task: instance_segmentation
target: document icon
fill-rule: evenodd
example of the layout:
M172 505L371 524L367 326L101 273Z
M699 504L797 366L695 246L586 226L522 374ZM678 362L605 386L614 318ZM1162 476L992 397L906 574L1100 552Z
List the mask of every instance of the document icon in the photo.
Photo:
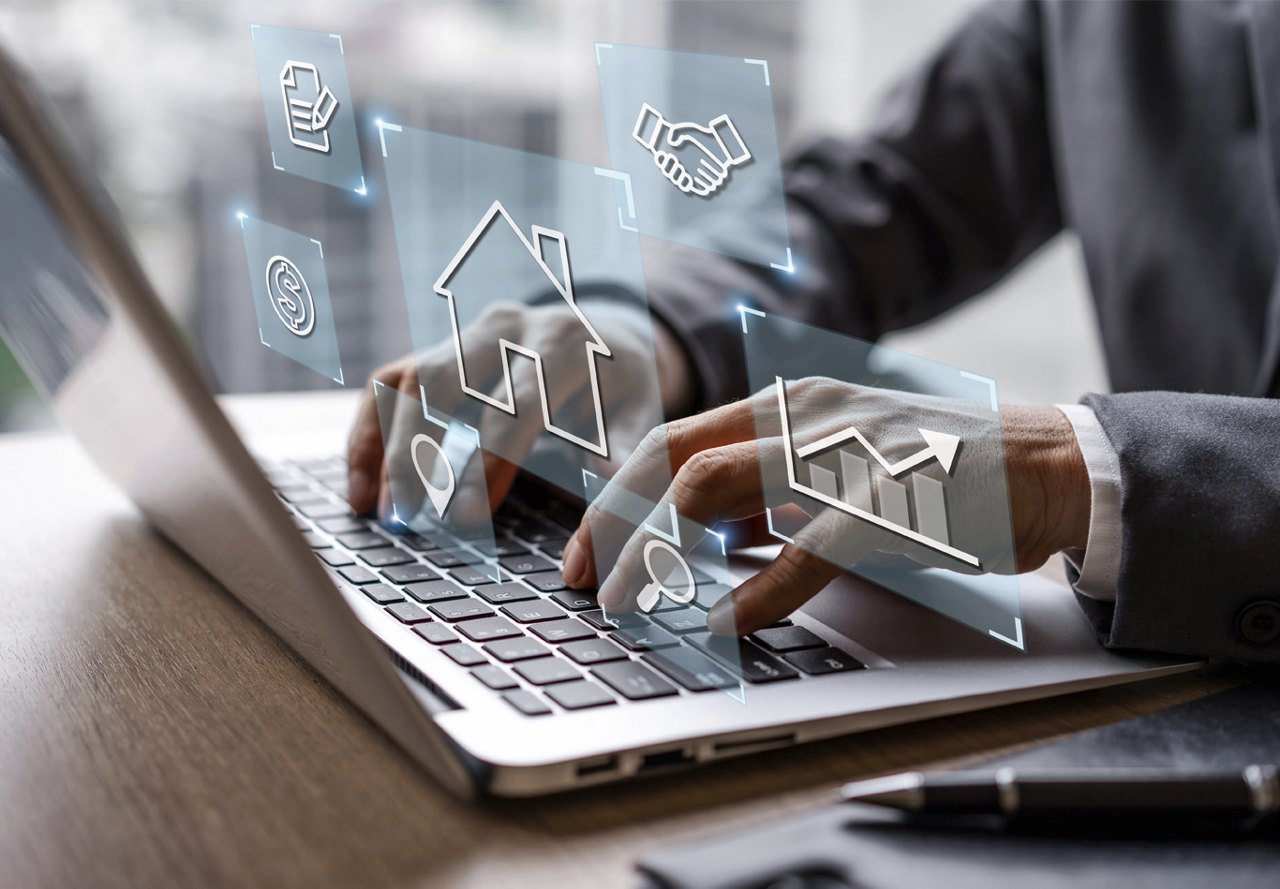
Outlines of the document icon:
M317 65L288 59L280 72L279 80L288 136L291 143L298 147L326 154L331 150L328 128L339 105L337 98L329 87L323 83Z

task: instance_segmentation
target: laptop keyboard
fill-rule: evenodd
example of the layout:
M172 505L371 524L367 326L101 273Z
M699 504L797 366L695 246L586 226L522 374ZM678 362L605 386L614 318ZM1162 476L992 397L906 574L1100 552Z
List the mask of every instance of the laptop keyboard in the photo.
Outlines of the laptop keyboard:
M806 680L865 668L858 659L787 619L740 640L712 636L706 630L706 611L729 590L696 571L697 594L692 605L660 604L650 616L603 613L592 591L567 589L561 575L563 548L581 515L570 501L552 499L544 489L517 487L493 518L500 578L483 569L484 557L463 543L443 550L424 537L387 528L374 519L355 515L346 504L346 461L336 458L269 464L263 468L312 549L335 577L354 587L414 632L423 645L435 646L520 713L529 717L706 692L720 688Z

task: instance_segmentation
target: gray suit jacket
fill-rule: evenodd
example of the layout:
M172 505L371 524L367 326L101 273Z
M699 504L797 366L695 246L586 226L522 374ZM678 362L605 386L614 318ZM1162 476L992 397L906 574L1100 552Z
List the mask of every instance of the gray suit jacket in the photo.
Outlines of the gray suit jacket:
M784 170L798 274L789 276L680 249L662 248L649 294L654 309L679 335L701 378L701 407L747 394L735 305L744 298L764 309L867 338L932 317L991 285L1064 227L1080 237L1113 387L1120 394L1086 396L1120 457L1124 538L1115 605L1081 600L1103 641L1111 646L1247 660L1280 660L1280 288L1277 284L1280 203L1280 2L1032 2L1000 0L977 13L890 94L870 132L858 141L822 141L792 156Z

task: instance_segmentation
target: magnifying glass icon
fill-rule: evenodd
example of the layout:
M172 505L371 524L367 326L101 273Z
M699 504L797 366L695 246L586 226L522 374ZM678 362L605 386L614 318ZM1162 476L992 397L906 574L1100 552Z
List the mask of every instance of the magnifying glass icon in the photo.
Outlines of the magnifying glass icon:
M649 613L658 603L662 593L675 603L686 604L695 599L696 587L692 571L683 557L674 547L662 540L656 538L648 540L643 551L643 559L650 581L638 594L637 603L642 612ZM664 572L660 573L655 566L655 556L659 553L666 554L673 564ZM672 574L677 575L673 583Z

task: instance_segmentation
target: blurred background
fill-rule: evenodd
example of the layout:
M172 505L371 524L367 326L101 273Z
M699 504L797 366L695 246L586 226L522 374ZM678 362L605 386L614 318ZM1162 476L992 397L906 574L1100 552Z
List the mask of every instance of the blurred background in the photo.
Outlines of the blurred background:
M0 43L36 75L82 155L116 200L145 266L221 392L332 388L336 385L268 350L259 342L241 233L234 214L239 210L323 240L346 378L354 386L375 366L410 349L404 298L372 120L377 114L401 123L601 165L608 165L592 45L596 40L768 58L783 149L818 134L855 134L885 89L976 5L972 0L451 0L317 0L278 2L259 0L6 0L0 4ZM991 292L936 321L888 337L890 345L996 378L1006 401L1075 401L1081 393L1107 388L1078 248L1071 236L1062 236ZM252 22L341 33L362 136L370 193L366 199L272 170L249 31ZM40 428L51 421L0 342L0 429Z

